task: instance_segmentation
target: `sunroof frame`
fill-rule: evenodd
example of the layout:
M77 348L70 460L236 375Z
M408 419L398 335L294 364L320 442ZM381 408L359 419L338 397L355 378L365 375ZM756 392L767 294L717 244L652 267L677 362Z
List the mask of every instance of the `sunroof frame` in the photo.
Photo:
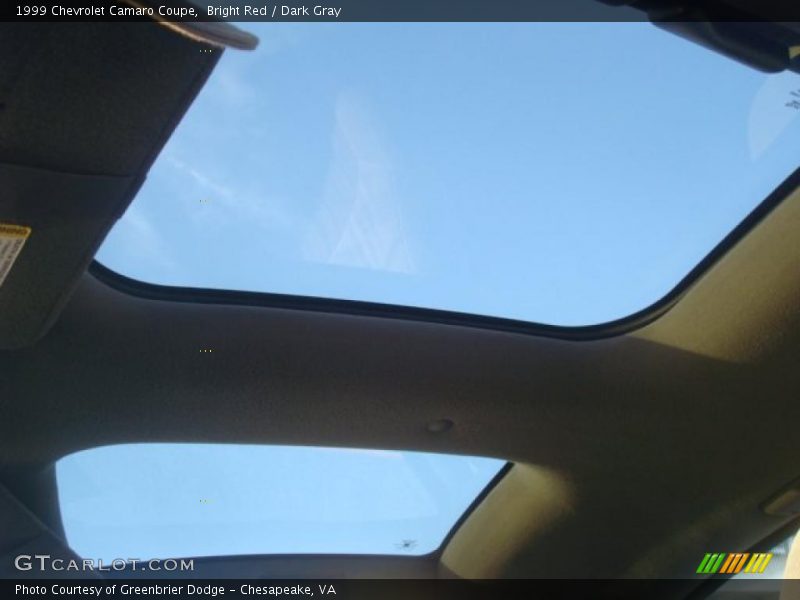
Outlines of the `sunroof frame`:
M800 166L763 200L663 297L650 305L628 316L598 324L577 326L553 325L528 321L445 310L372 302L275 293L161 285L136 280L117 273L95 260L90 265L88 271L94 278L120 292L140 298L171 302L262 307L416 321L460 326L575 341L588 341L618 336L643 327L657 319L672 308L691 287L732 248L788 197L800 188Z

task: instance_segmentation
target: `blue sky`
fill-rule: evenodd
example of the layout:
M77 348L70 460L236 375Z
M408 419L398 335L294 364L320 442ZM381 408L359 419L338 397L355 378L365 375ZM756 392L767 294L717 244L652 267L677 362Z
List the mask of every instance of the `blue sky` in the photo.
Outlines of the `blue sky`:
M228 52L159 158L141 192L102 247L98 259L114 270L149 282L347 298L448 309L564 325L592 324L626 316L659 299L759 202L798 166L800 110L785 106L800 83L797 74L763 75L645 23L385 24L246 23L262 40L256 53Z
M247 554L298 553L426 554L436 549L460 515L505 463L495 459L391 451L206 444L143 444L102 447L67 456L56 464L60 503L68 544L84 558L103 559L106 564L117 558L144 560L156 558Z
M156 162L143 189L101 248L98 259L113 270L147 282L357 299L453 310L561 325L593 324L626 316L658 300L799 164L800 112L787 105L800 84L797 74L763 75L644 23L388 24L244 23L262 39L256 53L228 52ZM321 450L172 448L93 450L58 465L69 540L78 551L92 557L189 555L244 552L394 552L400 539L416 539L414 553L430 550L501 464L454 457L416 457L408 453L331 454ZM200 522L205 536L185 533Z

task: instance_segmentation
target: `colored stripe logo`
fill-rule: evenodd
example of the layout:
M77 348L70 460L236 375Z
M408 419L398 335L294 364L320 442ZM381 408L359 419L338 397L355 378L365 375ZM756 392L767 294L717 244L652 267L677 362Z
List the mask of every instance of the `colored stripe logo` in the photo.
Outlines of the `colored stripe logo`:
M773 553L706 553L696 571L699 574L737 574L741 572L754 574L763 573L773 556Z

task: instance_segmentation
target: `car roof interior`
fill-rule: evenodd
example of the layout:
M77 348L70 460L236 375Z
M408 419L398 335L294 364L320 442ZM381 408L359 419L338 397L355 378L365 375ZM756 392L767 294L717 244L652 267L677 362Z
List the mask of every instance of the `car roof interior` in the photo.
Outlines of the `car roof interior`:
M796 171L662 301L629 318L596 327L554 327L438 311L268 294L166 287L133 281L92 261L95 251L137 192L155 158L216 65L220 43L213 32L186 32L149 23L97 23L61 25L51 23L3 24L0 45L0 222L28 224L33 232L0 291L0 555L11 556L33 546L67 554L53 463L71 452L102 445L141 442L223 442L411 450L502 458L510 462L434 553L418 557L296 555L201 558L205 577L240 575L258 577L683 578L708 548L768 549L771 538L798 526L798 512L769 509L785 492L800 487L797 446L800 333L800 172ZM426 425L444 418L454 423L447 432L431 432ZM686 594L705 585L701 578L681 581ZM197 354L203 346L214 346L212 358Z

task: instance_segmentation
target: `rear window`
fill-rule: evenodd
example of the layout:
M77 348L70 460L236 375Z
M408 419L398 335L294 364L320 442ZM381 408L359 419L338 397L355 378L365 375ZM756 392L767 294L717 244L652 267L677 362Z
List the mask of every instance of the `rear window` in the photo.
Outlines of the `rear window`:
M436 550L462 514L507 463L495 459L414 452L273 446L206 444L135 444L102 447L74 453L57 462L57 475L62 516L68 543L80 556L108 562L118 558L133 559L288 553L421 555Z

